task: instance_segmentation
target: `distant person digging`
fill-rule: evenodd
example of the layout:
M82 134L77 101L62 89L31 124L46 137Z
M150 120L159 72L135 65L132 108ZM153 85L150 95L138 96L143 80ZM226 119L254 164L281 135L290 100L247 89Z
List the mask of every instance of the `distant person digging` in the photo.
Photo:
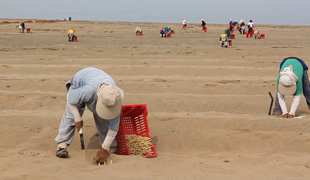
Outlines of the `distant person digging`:
M231 32L232 33L233 33L233 29L234 27L233 22L231 18L229 18L229 29Z
M171 33L171 27L170 26L166 26L165 28L166 34Z
M136 36L142 36L143 35L142 31L140 27L137 27L135 31Z
M164 36L166 39L166 29L163 27L160 31L160 35L163 39Z
M75 31L72 27L68 32L68 36L69 40L67 41L71 42L74 42L75 38Z
M220 43L221 47L223 47L227 48L228 46L228 38L227 34L222 34L220 37Z
M234 28L235 27L239 27L238 19L237 21L236 19L233 23Z
M187 28L187 24L185 18L182 18L182 30L186 30Z
M25 23L22 22L19 27L20 31L20 33L24 33L24 31L26 28L26 27Z
M254 31L254 35L253 33L254 39L260 39L260 34L259 30L255 28Z
M57 157L62 158L69 158L69 154L67 150L68 146L72 143L76 129L80 134L82 133L83 121L82 117L87 106L88 109L92 112L99 138L101 148L94 157L94 161L99 164L103 164L106 162L110 152L114 154L114 150L118 145L115 138L119 129L122 103L124 98L124 91L118 87L112 77L102 70L92 67L86 67L75 74L66 84L67 91L67 95L65 112L60 122L58 135L56 136L55 140L58 144L56 154Z
M203 31L206 27L206 23L203 18L202 20L201 18L201 23L200 28L201 26Z
M240 34L246 34L246 25L243 20L240 20L240 24L239 28L240 26L239 30Z
M232 31L230 30L230 26L229 28L225 29L225 31L224 31L227 36L228 39L232 38L231 37Z

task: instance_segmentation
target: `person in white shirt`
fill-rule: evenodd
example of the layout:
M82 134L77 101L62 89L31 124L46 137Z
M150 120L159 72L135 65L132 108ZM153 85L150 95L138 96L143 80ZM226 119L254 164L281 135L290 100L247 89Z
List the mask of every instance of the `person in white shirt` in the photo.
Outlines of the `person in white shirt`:
M182 18L182 31L183 29L186 30L187 28L187 26L185 18Z
M20 32L23 33L24 33L24 31L26 28L26 26L24 22L22 22L19 26Z
M135 31L136 35L140 35L141 31L141 28L139 27L137 27Z
M247 25L248 25L248 32L252 32L252 31L254 27L252 19L251 21L250 19Z

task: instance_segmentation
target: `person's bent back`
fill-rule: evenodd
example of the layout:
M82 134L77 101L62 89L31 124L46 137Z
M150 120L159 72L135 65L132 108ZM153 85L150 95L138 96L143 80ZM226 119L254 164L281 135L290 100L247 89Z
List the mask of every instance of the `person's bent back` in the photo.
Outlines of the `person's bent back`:
M68 32L69 43L70 41L74 41L75 34L75 30L71 28Z

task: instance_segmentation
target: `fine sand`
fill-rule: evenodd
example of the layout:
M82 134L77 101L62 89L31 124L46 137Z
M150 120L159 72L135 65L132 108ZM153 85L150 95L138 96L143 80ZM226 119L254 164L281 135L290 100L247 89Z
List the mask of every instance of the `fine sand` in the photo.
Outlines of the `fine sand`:
M276 80L280 63L285 57L294 56L301 58L310 65L309 26L255 25L267 39L258 39L248 38L236 32L232 47L220 48L219 37L228 25L207 24L208 32L202 32L198 23L194 24L188 23L188 30L181 30L181 22L176 24L78 21L0 19L0 135L1 139L0 152L0 179L29 179L33 180L50 179L168 179L174 180L185 179L210 179L251 180L272 179L283 180L308 179L310 175L310 112L303 96L296 115L304 118L284 119L279 116L268 116L271 99L268 93L276 94ZM147 158L137 156L111 155L112 164L105 166L92 165L92 158L100 147L92 115L87 109L84 115L84 134L86 150L81 151L78 133L68 149L71 158L65 159L56 158L55 154L57 145L54 139L58 132L59 123L65 109L66 97L65 83L79 70L90 66L100 68L112 76L119 87L125 91L124 104L146 104L151 137L157 152L157 158ZM171 38L161 38L159 34L160 28L168 24L175 32ZM74 27L79 42L68 42L67 31ZM19 33L18 26L23 20L32 33ZM144 36L135 36L134 30L138 26L142 28ZM289 108L292 97L287 97Z

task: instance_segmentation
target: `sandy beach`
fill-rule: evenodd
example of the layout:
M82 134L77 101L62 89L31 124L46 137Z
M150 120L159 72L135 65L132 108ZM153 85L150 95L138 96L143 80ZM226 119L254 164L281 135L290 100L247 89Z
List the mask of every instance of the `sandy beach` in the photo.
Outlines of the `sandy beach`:
M301 58L310 65L309 31L310 26L258 25L254 24L266 38L262 39L248 38L236 31L232 47L221 49L219 38L228 24L207 24L207 32L203 32L198 24L188 24L188 30L181 30L181 23L139 23L92 21L74 21L27 19L0 19L0 135L1 139L0 152L0 179L29 179L33 180L50 179L116 179L141 180L155 179L168 180L191 179L240 180L293 180L310 179L310 111L303 96L297 112L298 118L288 119L268 115L271 99L268 92L275 96L276 92L276 82L280 63L285 57L294 56ZM65 83L78 71L85 67L95 67L103 70L112 76L119 87L125 91L124 105L146 104L151 137L157 152L157 158L147 158L137 156L111 155L112 164L105 166L97 166L92 163L92 159L100 146L91 112L86 110L84 116L84 134L86 150L81 151L78 133L68 149L70 158L62 159L55 157L57 144L54 140L58 132L59 123L65 109L66 97ZM168 24L175 32L171 38L161 38L159 34L160 29ZM67 31L74 27L79 42L68 42ZM20 33L18 27L23 20L32 33ZM141 27L145 36L135 36L135 27ZM292 99L288 96L287 100L289 107Z

